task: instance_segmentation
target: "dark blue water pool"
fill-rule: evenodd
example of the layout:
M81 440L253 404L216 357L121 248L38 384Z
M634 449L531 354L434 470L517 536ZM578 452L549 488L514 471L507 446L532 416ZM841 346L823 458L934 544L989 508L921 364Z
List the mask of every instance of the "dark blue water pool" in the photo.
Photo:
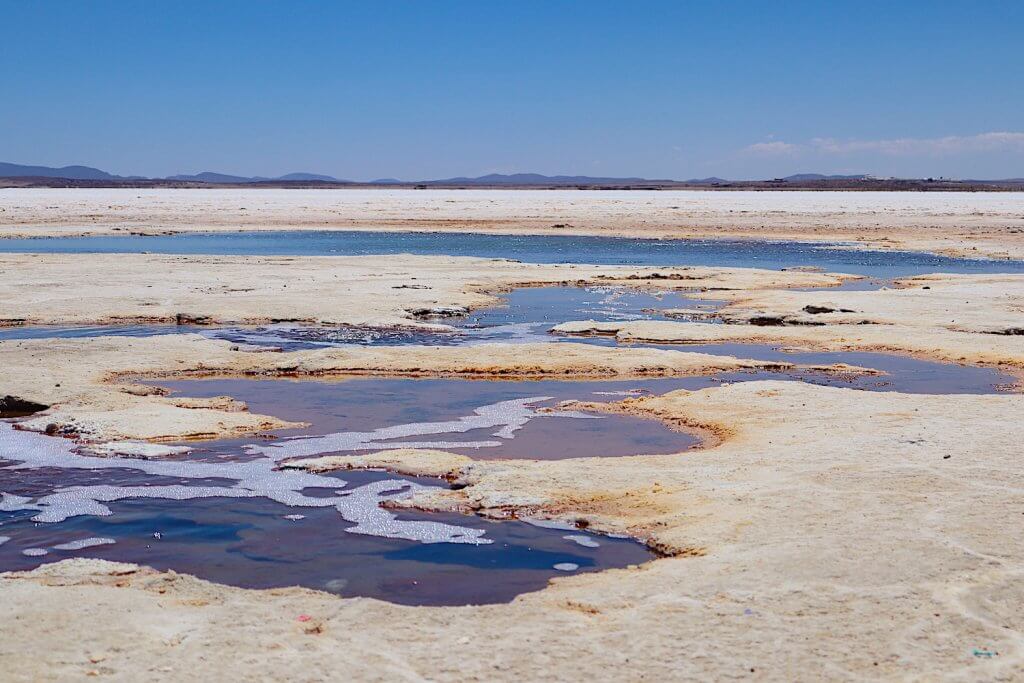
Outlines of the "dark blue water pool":
M301 585L347 596L366 596L407 604L457 605L504 602L525 591L542 589L553 577L642 563L656 556L648 548L632 540L594 535L570 525L555 526L513 521L494 522L467 515L414 512L381 513L391 521L371 529L361 523L384 499L375 494L340 513L335 503L359 499L367 487L379 486L385 498L409 487L447 486L442 480L406 477L384 472L346 471L303 478L298 498L229 495L250 470L254 458L223 442L211 442L217 453L199 451L158 461L94 459L72 455L63 439L21 433L0 421L0 567L0 571L31 569L43 563L81 556L140 563L242 587L263 588ZM95 496L94 504L70 509L51 501L67 515L46 520L43 505L24 505L27 501L68 500L82 494ZM459 534L403 534L416 525L447 525ZM276 468L268 471L266 482L296 475ZM64 458L32 462L41 453ZM474 537L472 543L455 540L461 533ZM206 476L212 466L220 476Z
M654 266L687 265L777 268L814 265L828 270L887 278L933 272L981 273L998 272L1024 272L1024 261L996 261L957 259L920 253L863 251L802 243L724 240L662 240L606 237L542 235L522 236L459 233L336 231L296 232L272 231L213 234L187 233L159 236L115 236L69 237L0 240L0 252L39 253L141 253L225 255L371 255L404 253L517 259L524 262L650 265Z
M302 516L288 516L296 510L265 500L211 498L181 501L140 499L110 503L110 516L78 516L59 524L34 524L27 512L0 512L0 538L10 539L0 544L0 570L28 570L45 563L73 557L89 557L144 564L160 570L170 569L221 583L250 588L270 588L300 585L349 597L371 597L402 604L423 605L457 605L507 602L520 593L543 589L551 578L643 563L656 556L644 546L631 540L592 535L578 530L544 528L517 521L493 522L457 514L400 513L399 518L457 524L486 530L489 545L431 544L346 533L347 526L332 510L321 508L302 509ZM393 474L345 472L346 480L400 479ZM73 551L60 545L87 538L108 542ZM41 481L35 486L22 485L17 490L29 494L54 486L52 481ZM0 462L0 483L12 489L5 469ZM45 555L31 556L23 553L27 547L46 551ZM568 571L555 568L567 563L577 567ZM63 473L62 483L79 481Z

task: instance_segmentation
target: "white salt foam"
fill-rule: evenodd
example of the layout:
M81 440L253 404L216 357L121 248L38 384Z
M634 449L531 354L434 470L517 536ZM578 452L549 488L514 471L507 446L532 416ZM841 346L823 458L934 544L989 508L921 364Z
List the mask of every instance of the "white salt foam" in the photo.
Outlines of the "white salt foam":
M91 537L80 539L52 546L53 549L58 550L70 551L79 550L91 547L113 544L117 542L113 539L104 537Z
M73 441L15 429L9 424L0 422L0 460L16 461L8 470L46 468L88 470L125 469L184 480L215 478L233 480L233 484L222 486L161 485L157 486L125 486L103 485L58 488L52 493L35 498L0 493L0 511L36 510L32 520L39 522L59 522L78 515L108 515L112 512L104 503L133 498L151 498L178 500L213 497L264 497L291 507L334 507L345 520L354 523L348 532L434 543L442 542L480 544L493 542L483 537L485 530L429 521L396 519L396 515L378 506L381 501L408 497L423 486L403 480L380 481L340 492L336 497L313 497L302 494L304 488L337 488L341 482L338 478L291 470L278 470L276 459L266 457L245 461L198 462L191 460L141 460L136 458L96 457L75 454Z
M502 439L512 439L517 431L533 419L545 417L561 417L579 419L601 419L602 416L575 411L536 411L533 404L551 400L552 397L541 396L504 401L476 408L471 415L448 421L415 423L386 427L366 432L339 432L321 436L292 438L266 445L253 445L245 447L248 452L267 455L275 459L315 456L326 453L391 448L447 449L454 448L484 448L501 446L501 442L491 441L459 442L447 440L431 441L393 441L398 439L439 434L464 433L479 429L499 428L492 436Z
M563 536L564 539L572 541L577 544L584 547L593 548L599 547L600 543L590 536L581 534L572 534Z

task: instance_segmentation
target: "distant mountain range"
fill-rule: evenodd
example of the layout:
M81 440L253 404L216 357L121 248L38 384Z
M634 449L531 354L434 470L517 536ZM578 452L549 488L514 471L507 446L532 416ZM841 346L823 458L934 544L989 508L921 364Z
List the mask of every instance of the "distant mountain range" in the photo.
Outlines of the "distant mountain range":
M95 168L76 165L57 168L41 166L31 166L0 162L0 177L35 177L81 179L86 180L112 180L139 179L136 177L116 176Z
M74 180L160 180L217 184L241 184L279 182L311 182L348 183L353 181L341 180L328 175L298 172L276 177L252 176L240 176L207 171L195 174L181 174L160 178L146 178L139 176L117 176L94 168L83 166L70 166L59 168L0 163L0 177L28 177L61 178ZM443 179L412 181L405 181L394 178L386 178L371 181L367 184L388 185L508 185L512 186L539 185L549 186L558 185L568 186L606 184L669 184L677 181L663 179L653 180L636 177L623 178L580 176L548 176L532 173L509 174L491 174L478 177L458 177ZM684 181L693 184L727 182L717 178Z
M258 176L248 177L223 174L212 172L203 172L193 175L176 175L163 178L163 180L188 181L203 182L215 184L238 184L279 181L318 181L335 183L340 182L348 182L330 176L317 174L298 172L276 177L266 177Z
M737 187L786 183L816 187L857 184L862 186L864 181L898 183L927 182L931 183L1024 184L1024 179L950 181L946 179L882 179L869 175L829 175L814 173L802 173L765 181L732 181L716 177L684 180L652 179L637 177L605 177L560 175L550 176L534 173L492 174L476 177L456 177L441 179L413 181L385 178L364 182L343 180L327 175L302 172L297 172L275 177L233 175L207 171L195 174L182 174L161 178L149 178L141 176L119 176L91 167L78 165L61 167L34 166L0 162L0 178L58 179L88 184L94 186L108 181L115 184L137 181L147 186L171 183L195 183L233 185L286 183L290 184L371 185L462 187L472 186L491 187L549 187L620 186L624 187L719 186Z
M209 183L214 184L237 184L280 181L304 181L345 182L330 176L310 173L292 173L277 177L244 177L211 172L206 172L190 175L176 175L165 178L150 178L142 176L117 176L92 167L75 165L57 168L53 167L24 165L0 162L0 177L23 177L58 178L74 180L165 180Z

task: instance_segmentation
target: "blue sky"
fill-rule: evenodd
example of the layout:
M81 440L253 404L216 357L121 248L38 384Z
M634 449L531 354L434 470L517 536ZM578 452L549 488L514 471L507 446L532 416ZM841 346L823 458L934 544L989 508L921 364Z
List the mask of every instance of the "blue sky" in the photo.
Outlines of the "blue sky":
M804 171L997 178L1024 175L1024 2L557 2L32 2L0 0L0 160L19 163L88 164L119 174L156 175L204 171L269 175L308 170L356 180L390 176L413 179L521 171L614 176L763 178Z

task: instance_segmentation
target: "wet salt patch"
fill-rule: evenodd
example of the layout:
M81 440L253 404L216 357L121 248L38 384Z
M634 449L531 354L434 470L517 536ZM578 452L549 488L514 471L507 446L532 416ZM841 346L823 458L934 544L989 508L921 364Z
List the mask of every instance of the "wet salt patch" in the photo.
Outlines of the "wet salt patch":
M498 325L473 329L463 329L462 334L467 338L466 345L483 345L491 343L550 343L559 341L546 332L546 326L542 323L511 323L513 324Z
M578 527L570 523L560 520L533 518L521 518L521 520L533 526L549 529L562 530L574 530Z
M226 340L264 350L276 348L303 348L359 346L387 344L417 343L421 344L443 341L445 332L441 330L423 329L379 329L344 326L309 326L290 324L280 324L255 328L238 328L234 327L203 330L199 333L209 338Z
M31 498L2 492L0 492L0 511L7 512L22 510L26 504L30 503ZM3 453L0 449L0 458L3 458Z
M254 497L255 493L247 490L223 487L161 486L118 486L99 485L62 489L52 494L37 498L35 502L23 505L20 509L40 511L31 519L36 522L47 523L62 522L72 517L84 515L108 516L112 513L105 503L132 498L156 498L168 500L184 500L208 497Z
M611 321L628 321L648 319L651 316L640 313L630 313L623 310L612 308L590 308L588 309L580 309L575 312L590 317L601 316Z
M116 456L140 458L159 458L189 453L193 448L186 446L173 446L137 441L113 441L97 444L91 444L81 449L91 455L102 456Z
M558 563L553 565L553 568L559 571L568 572L575 571L579 569L579 565L575 563L566 562L564 563Z
M265 457L244 461L200 462L185 460L170 461L95 457L75 454L75 444L66 440L14 429L10 424L0 423L0 460L16 461L7 470L24 470L44 467L93 470L124 468L156 476L168 476L187 480L211 478L233 480L235 484L224 486L113 486L107 485L68 487L37 498L2 494L0 511L32 510L37 513L32 519L37 522L59 522L78 515L106 516L112 513L105 503L132 498L152 498L176 500L215 497L251 498L262 497L292 507L334 507L345 520L355 525L346 530L351 533L398 538L425 543L458 543L481 544L492 543L484 537L484 530L423 520L402 521L378 504L383 501L406 498L424 486L402 480L384 480L345 491L334 497L311 497L300 493L305 488L336 488L340 479L300 471L276 469L277 460Z
M338 450L349 450L356 451L393 449L398 448L443 450L455 448L465 448L476 449L500 447L503 443L499 441L425 441L421 442L410 441L396 442L370 442Z
M105 537L90 537L52 546L53 549L58 550L71 551L84 549L99 546L117 543L114 539Z
M331 592L338 593L345 589L349 584L349 580L342 578L325 581L324 586L325 589Z
M474 409L474 414L449 421L412 423L381 428L366 432L338 432L316 437L297 437L268 445L251 445L244 447L248 453L267 455L277 460L339 452L401 447L427 449L474 448L499 447L501 442L406 441L382 443L384 441L436 434L465 433L473 430L500 427L492 436L503 439L512 439L516 432L532 419L540 417L563 417L579 419L601 419L601 416L575 411L548 410L541 412L534 409L533 404L550 400L549 395L503 401Z
M7 536L0 536L0 545L2 545L6 543L11 540L11 537Z
M424 329L372 330L342 327L313 327L297 325L277 325L252 329L240 328L225 328L200 330L200 334L212 339L222 339L259 349L308 347L351 347L388 344L452 345L483 345L493 343L550 343L560 341L548 334L542 323L512 323L482 327L451 327L445 326L441 329Z
M22 554L26 556L33 557L44 556L48 554L48 550L41 548L30 548L22 550Z
M600 543L590 536L581 534L572 534L563 536L564 539L572 541L578 545L590 548L596 548L600 546Z

